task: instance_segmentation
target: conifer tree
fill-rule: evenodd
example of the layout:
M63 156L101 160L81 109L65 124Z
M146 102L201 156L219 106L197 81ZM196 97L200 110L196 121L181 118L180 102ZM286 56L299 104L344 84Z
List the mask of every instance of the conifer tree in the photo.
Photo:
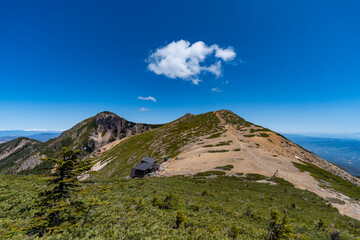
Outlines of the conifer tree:
M291 239L293 238L294 232L293 228L290 224L290 220L285 211L285 215L281 220L280 213L280 212L276 210L272 210L271 213L271 219L268 228L268 232L269 240Z
M80 196L85 190L81 185L77 176L90 170L93 165L92 159L88 159L80 161L79 156L80 151L63 148L59 154L59 159L47 158L42 160L48 161L55 164L56 170L52 172L51 176L47 179L49 189L39 194L39 199L37 203L38 212L36 213L30 228L30 233L39 235L40 237L47 233L52 233L61 231L69 227L77 222L88 213L87 212L96 201L92 201L90 205L83 201Z

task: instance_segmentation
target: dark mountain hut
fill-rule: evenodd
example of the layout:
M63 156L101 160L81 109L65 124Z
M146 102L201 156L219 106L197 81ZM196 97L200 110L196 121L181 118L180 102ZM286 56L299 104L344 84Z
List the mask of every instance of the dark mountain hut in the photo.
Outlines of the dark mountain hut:
M158 170L158 165L156 160L148 157L145 157L141 162L141 164L133 168L130 175L131 178L143 177L150 173L155 171Z

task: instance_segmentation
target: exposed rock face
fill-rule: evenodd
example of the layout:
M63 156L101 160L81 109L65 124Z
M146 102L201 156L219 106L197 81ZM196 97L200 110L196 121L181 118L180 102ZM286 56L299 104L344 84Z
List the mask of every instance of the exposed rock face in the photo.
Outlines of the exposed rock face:
M113 141L117 140L137 134L152 129L153 125L144 124L131 122L124 119L111 112L103 112L95 115L95 121L97 128L94 134L90 137L90 141L89 143L91 148L95 150Z
M12 140L12 141L1 144L0 145L0 172L8 172L11 167L20 161L28 157L37 150L38 145L42 144L39 141L23 137L22 137Z
M159 126L139 123L134 123L126 120L111 112L101 112L95 116L87 119L77 124L70 129L64 132L58 137L50 140L44 143L38 143L38 141L28 139L21 141L17 144L6 144L7 148L0 148L0 160L17 151L21 152L21 158L12 159L11 164L8 164L7 171L11 173L15 173L32 169L42 163L41 158L50 157L55 157L56 153L60 151L62 147L67 147L73 149L78 149L83 151L83 157L87 157L93 152L105 145L117 140L143 132ZM28 141L32 141L38 144L30 151L22 148Z
M45 155L40 155L39 153L35 153L35 154L29 156L26 160L27 161L23 161L22 164L17 167L18 168L12 169L16 172L20 172L29 169L31 169L38 165L42 163L42 160L39 160L46 157Z

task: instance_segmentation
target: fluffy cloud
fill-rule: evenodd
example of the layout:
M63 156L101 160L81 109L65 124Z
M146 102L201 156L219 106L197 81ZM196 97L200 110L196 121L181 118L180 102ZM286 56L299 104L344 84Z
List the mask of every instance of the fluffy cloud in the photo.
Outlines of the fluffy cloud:
M157 101L154 97L151 96L147 97L143 97L139 96L138 99L143 100L150 100L154 102L158 102Z
M215 48L216 53L215 51L215 56L222 59L222 60L227 61L233 60L236 56L236 54L233 49L232 47L228 47L227 49L222 49L217 46L216 50Z
M190 81L194 84L198 84L201 80L199 78L199 74L206 72L212 73L218 77L222 74L222 61L226 62L233 60L236 56L236 54L232 47L222 48L215 44L208 47L204 42L200 41L191 44L190 42L183 40L178 41L174 41L164 47L156 49L149 57L147 60L148 64L148 69L156 74L165 76L173 79L178 78ZM206 64L205 61L209 56L214 56L215 63L210 64Z
M147 111L151 111L149 110L151 109L142 107L138 110L142 112Z

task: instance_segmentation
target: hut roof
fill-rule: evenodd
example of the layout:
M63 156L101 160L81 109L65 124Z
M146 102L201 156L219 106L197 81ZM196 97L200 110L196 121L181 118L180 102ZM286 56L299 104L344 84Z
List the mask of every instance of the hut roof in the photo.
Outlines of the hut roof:
M155 159L148 157L145 158L140 162L145 163L153 164L157 162Z
M153 167L153 164L147 163L141 163L141 164L133 168L136 170L140 170L144 171L150 169L154 168Z

